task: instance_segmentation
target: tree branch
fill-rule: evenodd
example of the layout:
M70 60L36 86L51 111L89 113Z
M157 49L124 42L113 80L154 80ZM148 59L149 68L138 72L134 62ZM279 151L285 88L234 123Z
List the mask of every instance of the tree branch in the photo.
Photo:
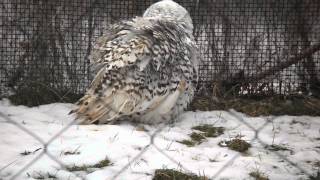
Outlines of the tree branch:
M278 72L290 66L299 62L305 58L309 57L310 56L316 52L320 50L320 42L316 43L317 44L312 45L296 56L292 57L285 61L283 61L276 66L274 67L261 72L261 73L256 74L248 76L244 76L244 80L245 82L249 82L253 80L258 81L267 77L271 75L274 75L274 72Z

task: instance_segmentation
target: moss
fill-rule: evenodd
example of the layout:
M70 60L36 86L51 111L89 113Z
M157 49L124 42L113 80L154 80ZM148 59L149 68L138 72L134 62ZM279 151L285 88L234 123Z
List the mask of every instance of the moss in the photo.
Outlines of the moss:
M257 170L256 171L250 172L249 175L254 178L256 179L254 180L269 180L269 178L263 173Z
M208 180L208 178L204 176L198 176L194 174L190 174L184 173L183 172L171 169L157 169L155 172L155 174L152 180Z
M192 128L192 129L197 130L203 132L203 134L202 135L206 137L217 137L224 133L224 129L225 130L223 127L215 127L209 124L203 124L205 125L201 125L193 127Z
M245 152L252 146L249 143L239 138L237 138L227 141L223 141L219 142L219 145L223 147L225 147L225 146L232 150L240 152Z

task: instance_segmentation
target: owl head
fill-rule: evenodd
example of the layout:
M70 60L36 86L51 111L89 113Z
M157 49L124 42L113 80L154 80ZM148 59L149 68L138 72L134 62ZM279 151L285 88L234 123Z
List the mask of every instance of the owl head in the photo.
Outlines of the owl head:
M163 0L154 4L153 4L144 12L143 17L152 17L167 18L178 22L182 24L186 29L192 33L193 29L193 25L192 20L187 10L183 7L177 3L171 0Z

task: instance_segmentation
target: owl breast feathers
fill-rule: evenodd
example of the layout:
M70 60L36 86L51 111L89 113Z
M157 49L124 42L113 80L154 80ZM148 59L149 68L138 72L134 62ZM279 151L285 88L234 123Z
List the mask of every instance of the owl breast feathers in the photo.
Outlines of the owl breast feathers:
M193 37L190 31L186 31L184 23L178 22L174 19L158 17L138 17L128 21L122 21L109 27L105 35L97 39L92 51L90 59L93 70L95 76L85 95L77 103L77 108L72 111L83 124L90 124L95 122L104 123L121 119L126 119L130 121L136 121L150 124L174 120L179 113L183 111L192 99L194 94L197 78L197 63L199 56L197 48Z

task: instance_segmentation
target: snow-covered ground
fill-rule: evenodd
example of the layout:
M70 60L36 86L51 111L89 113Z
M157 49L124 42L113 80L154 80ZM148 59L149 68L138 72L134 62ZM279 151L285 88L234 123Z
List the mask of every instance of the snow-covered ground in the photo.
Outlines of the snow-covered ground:
M168 168L192 172L199 175L204 175L213 179L250 179L249 173L259 171L270 179L282 180L293 179L308 179L309 175L316 175L320 165L320 117L299 116L257 117L249 117L233 111L187 112L181 115L175 124L171 125L142 126L134 125L124 122L117 125L72 125L67 129L63 129L72 122L73 117L67 115L74 105L58 103L29 108L24 106L13 106L6 100L1 100L0 105L0 113L4 114L10 119L0 116L0 179L45 179L51 177L58 179L90 179L94 180L111 179L131 180L136 179L152 179L155 169ZM208 138L200 144L193 147L189 147L178 142L186 139L190 139L189 135L196 131L190 128L203 124L211 124L215 126L221 126L225 128L224 134L215 138ZM239 136L251 144L251 148L246 153L240 153L218 145L219 141L232 139ZM109 159L111 163L105 167L97 168L91 167L104 159ZM61 166L62 164L69 168L86 167L86 171L74 171L70 172ZM265 145L278 145L286 150L275 150ZM26 129L39 138L35 138L29 133L25 132ZM152 142L151 135L157 133ZM42 143L48 143L45 149ZM63 130L61 134L55 135Z

